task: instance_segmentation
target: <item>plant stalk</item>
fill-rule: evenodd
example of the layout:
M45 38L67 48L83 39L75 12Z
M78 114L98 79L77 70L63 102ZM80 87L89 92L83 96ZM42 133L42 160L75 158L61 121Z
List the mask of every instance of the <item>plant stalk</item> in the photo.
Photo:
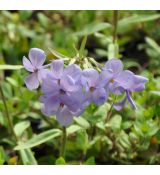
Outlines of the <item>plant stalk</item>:
M61 147L60 156L64 158L65 160L65 154L66 146L67 136L66 127L63 127L62 132L62 140Z
M15 133L14 128L11 117L10 117L7 105L5 97L3 93L3 91L1 85L0 86L0 92L3 104L4 104L4 106L6 117L7 118L10 129L10 131L15 139L16 142L18 142L18 139Z
M118 10L114 10L113 13L113 42L115 45L117 38L117 33L118 19Z

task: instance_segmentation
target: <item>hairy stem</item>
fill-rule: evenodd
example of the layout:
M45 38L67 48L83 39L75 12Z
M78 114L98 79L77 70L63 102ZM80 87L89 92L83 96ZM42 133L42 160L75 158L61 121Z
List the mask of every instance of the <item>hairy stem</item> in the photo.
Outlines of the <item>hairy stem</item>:
M1 85L0 86L0 92L3 104L4 104L4 108L7 120L8 120L9 128L10 126L10 131L15 139L16 143L18 140L18 139L15 133L14 128L11 117L10 117L8 109L6 102L5 95L4 97L3 91Z
M118 17L118 10L114 10L113 13L113 42L115 45L117 38L117 31Z
M61 147L60 156L64 158L65 160L65 152L66 146L67 136L66 127L63 127L62 132L63 130L62 136L62 140Z

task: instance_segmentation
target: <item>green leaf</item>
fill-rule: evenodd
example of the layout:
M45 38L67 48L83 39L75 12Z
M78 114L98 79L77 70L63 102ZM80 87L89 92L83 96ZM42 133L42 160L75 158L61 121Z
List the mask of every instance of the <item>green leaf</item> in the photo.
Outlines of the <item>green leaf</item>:
M108 23L103 23L105 22L101 23L92 23L88 25L83 29L80 31L75 33L75 35L80 36L90 35L102 30L109 28L111 28L112 25Z
M113 131L120 131L122 122L122 117L120 115L116 115L114 116L110 119L109 124Z
M90 157L85 161L85 165L95 165L95 159L92 155L92 157Z
M2 146L0 146L0 165L3 165L6 159L6 155L4 150Z
M33 13L33 11L29 10L21 10L23 11L19 11L20 17L22 21L24 21L28 19Z
M151 47L159 54L160 54L160 46L152 39L148 37L145 38L146 41L149 45Z
M14 126L14 130L17 136L20 137L26 129L30 126L30 122L28 121L24 121L20 122Z
M126 60L124 64L126 70L127 69L128 69L132 67L136 67L140 69L141 68L139 63L135 61L130 60Z
M122 130L118 136L117 140L124 148L129 150L130 148L131 150L131 144L129 138L129 136L123 131Z
M86 54L84 53L87 40L87 36L84 36L84 37L81 44L79 52L81 58L82 57Z
M16 87L18 86L18 85L17 81L10 77L7 77L6 80L12 85Z
M88 135L86 131L87 130L82 130L77 133L76 141L77 149L83 150L84 154L85 154L88 148L89 144Z
M103 120L107 115L108 111L110 107L111 106L107 103L106 103L98 107L98 109L93 113L94 114L90 116L90 120L91 122L96 124L98 122Z
M43 132L40 134L35 136L29 140L25 143L21 143L13 149L18 150L24 149L31 148L46 142L52 139L61 135L61 130L57 129L50 129L50 130Z
M82 129L83 128L77 125L72 125L68 127L67 130L67 135L73 134L74 133Z
M40 24L42 24L42 26L46 27L44 28L48 27L51 21L50 22L49 18L42 13L38 13L38 16L37 14Z
M0 70L18 70L24 68L22 65L0 65Z
M31 150L29 149L26 149L18 151L20 152L20 153L23 164L24 165L37 165L37 162Z
M66 165L66 163L63 157L59 157L56 161L55 164L58 165Z
M150 91L150 94L152 94L156 96L160 96L160 91Z
M49 48L48 47L49 50L56 58L61 59L68 59L66 58L70 59L68 57L60 53L53 49Z
M74 119L76 123L80 125L82 127L86 129L88 129L90 126L89 122L85 119L82 117L75 117Z
M139 15L132 16L125 18L122 19L118 21L118 27L120 27L124 26L122 27L136 23L145 22L155 20L160 18L160 15L158 14L154 14L156 15L143 15L139 16L141 15L137 16Z

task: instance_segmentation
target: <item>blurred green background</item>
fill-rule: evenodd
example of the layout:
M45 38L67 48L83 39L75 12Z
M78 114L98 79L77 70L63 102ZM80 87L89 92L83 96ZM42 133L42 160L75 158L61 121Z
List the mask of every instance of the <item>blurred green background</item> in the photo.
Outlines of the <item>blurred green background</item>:
M128 105L120 112L113 110L112 116L109 122L105 124L105 118L111 103L107 103L100 107L91 105L85 112L82 117L75 120L73 125L69 127L69 133L67 145L66 160L67 164L160 164L160 62L160 11L119 11L119 18L117 32L119 51L118 57L123 60L126 69L130 69L136 73L150 78L145 91L134 95L134 97L139 109L135 111ZM48 50L51 48L68 57L74 57L76 54L76 48L78 49L84 36L88 35L86 46L86 51L89 57L95 58L98 62L102 63L108 60L112 54L110 47L112 43L112 36L113 30L112 26L113 20L113 11L0 11L0 65L21 65L23 55L27 56L30 48L35 47L43 49L47 54L48 62L56 57ZM38 101L39 93L31 92L24 87L24 78L28 73L24 70L10 70L0 67L0 79L9 112L14 124L16 132L21 141L25 142L31 139L36 135L46 131L52 128L61 128L57 123L54 117L48 118L42 115L40 111L40 105ZM49 139L41 144L30 145L28 149L29 153L21 150L22 161L17 151L13 150L14 146L13 139L9 131L10 129L6 119L4 106L1 99L0 104L0 164L65 164L64 160L58 157L58 151L61 140L59 137L54 139ZM32 159L28 158L26 162L26 156L31 154ZM37 160L33 160L33 154Z

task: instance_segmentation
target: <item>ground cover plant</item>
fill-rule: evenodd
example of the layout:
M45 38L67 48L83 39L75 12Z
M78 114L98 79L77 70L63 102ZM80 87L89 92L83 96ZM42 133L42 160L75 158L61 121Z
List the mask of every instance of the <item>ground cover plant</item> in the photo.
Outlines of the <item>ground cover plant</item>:
M160 40L160 26L159 22L160 16L160 11L0 11L0 22L0 130L0 164L22 164L27 165L48 164L52 165L57 164L87 164L91 165L96 164L160 164L159 146L160 140L160 77L160 48L159 44Z

